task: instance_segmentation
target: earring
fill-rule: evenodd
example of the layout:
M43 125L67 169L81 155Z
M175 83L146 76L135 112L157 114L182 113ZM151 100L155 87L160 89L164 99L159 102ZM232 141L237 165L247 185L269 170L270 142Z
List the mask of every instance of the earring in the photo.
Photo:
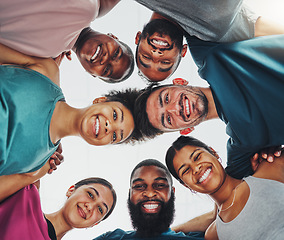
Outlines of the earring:
M174 85L188 85L188 81L184 80L186 79L180 78L174 78L176 79L172 79L174 80L172 81Z
M191 128L185 128L187 129L180 130L180 134L182 135L186 135L190 133L194 130L194 127L189 127Z

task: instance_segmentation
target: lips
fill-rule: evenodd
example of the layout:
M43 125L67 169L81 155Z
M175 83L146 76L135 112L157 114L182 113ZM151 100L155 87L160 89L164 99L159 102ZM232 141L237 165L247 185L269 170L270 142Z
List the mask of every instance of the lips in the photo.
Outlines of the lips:
M166 48L170 47L170 45L166 40L159 38L154 38L150 40L152 44L153 45L157 48Z
M97 47L94 54L91 56L90 61L92 63L98 62L100 58L102 51L102 46L101 45L97 46Z
M143 212L148 214L152 214L157 213L159 212L161 207L161 203L156 201L148 201L143 203L142 202L141 207Z
M79 214L82 218L86 220L86 214L83 210L82 208L77 205L77 209Z
M191 113L190 108L190 103L188 98L186 96L184 99L184 112L186 117L189 118Z
M95 122L93 126L93 132L96 138L98 137L100 130L100 121L98 116L96 116Z
M198 183L204 183L208 178L212 170L212 168L207 168L203 173L201 177L199 178Z

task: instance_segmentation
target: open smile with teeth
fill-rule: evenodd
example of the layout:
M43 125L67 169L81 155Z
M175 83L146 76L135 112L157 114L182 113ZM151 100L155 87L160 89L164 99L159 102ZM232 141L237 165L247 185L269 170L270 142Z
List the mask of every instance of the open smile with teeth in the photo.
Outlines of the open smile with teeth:
M154 39L152 40L151 40L154 45L158 47L163 47L161 48L169 47L169 43L166 41Z
M99 45L96 50L96 51L90 59L91 62L95 62L96 58L97 58L101 50L101 46Z
M190 104L188 98L185 97L184 104L185 114L187 117L188 118L189 118L191 113L190 110Z
M100 118L96 117L95 124L95 134L97 138L99 133L100 128L100 124L99 119Z
M81 217L85 219L86 219L86 214L81 207L77 206L78 212Z
M201 177L198 181L200 183L204 182L208 177L212 170L211 168L208 168L203 174Z
M144 212L149 213L156 213L158 212L160 208L160 204L158 203L145 203L143 204L142 205L142 206L144 210Z

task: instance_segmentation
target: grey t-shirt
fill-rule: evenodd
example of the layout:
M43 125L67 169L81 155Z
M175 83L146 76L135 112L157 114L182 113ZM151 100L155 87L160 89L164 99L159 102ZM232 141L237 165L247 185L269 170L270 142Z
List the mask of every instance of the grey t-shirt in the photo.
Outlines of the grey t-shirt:
M231 221L226 223L222 221L217 214L216 223L218 236L220 240L272 240L283 240L284 232L284 184L280 182L272 180L253 177L251 176L244 179L250 188L250 195L247 202L242 210L236 218Z
M250 10L247 6L243 4L243 0L134 0L152 10L172 19L176 22L189 34L205 41L224 42L233 42L253 38L254 36L254 25L258 16Z

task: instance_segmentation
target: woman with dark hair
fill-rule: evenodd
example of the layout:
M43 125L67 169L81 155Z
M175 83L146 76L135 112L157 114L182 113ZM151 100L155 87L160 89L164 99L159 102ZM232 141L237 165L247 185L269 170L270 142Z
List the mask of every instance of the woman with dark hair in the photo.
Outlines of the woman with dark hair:
M219 158L218 154L211 148L197 139L190 137L179 137L168 150L166 156L166 163L168 168L172 175L186 187L200 193L208 194L214 200L218 207L218 212L216 220L207 230L205 235L205 239L275 239L279 240L283 239L284 229L283 214L284 216L284 205L283 201L284 195L284 155L282 154L271 163L261 160L253 175L242 179L231 178L218 160Z
M92 145L102 145L122 143L130 139L135 126L132 114L131 104L126 105L120 101L109 101L106 99L95 103L91 106L81 109L72 107L66 103L61 89L59 86L59 71L55 62L51 59L45 59L28 56L0 44L0 79L0 100L1 104L0 111L0 127L1 131L0 138L0 175L8 175L18 173L32 172L40 169L55 151L59 144L61 139L68 136L80 136L87 142Z
M35 184L28 185L4 200L0 204L0 231L1 239L5 240L12 239L27 239L31 240L52 239L61 239L66 233L74 228L85 228L92 227L108 217L112 212L116 203L116 194L111 184L104 179L95 177L84 179L71 186L66 193L67 199L63 207L56 212L48 214L42 213L38 189ZM1 180L1 185L6 183Z

